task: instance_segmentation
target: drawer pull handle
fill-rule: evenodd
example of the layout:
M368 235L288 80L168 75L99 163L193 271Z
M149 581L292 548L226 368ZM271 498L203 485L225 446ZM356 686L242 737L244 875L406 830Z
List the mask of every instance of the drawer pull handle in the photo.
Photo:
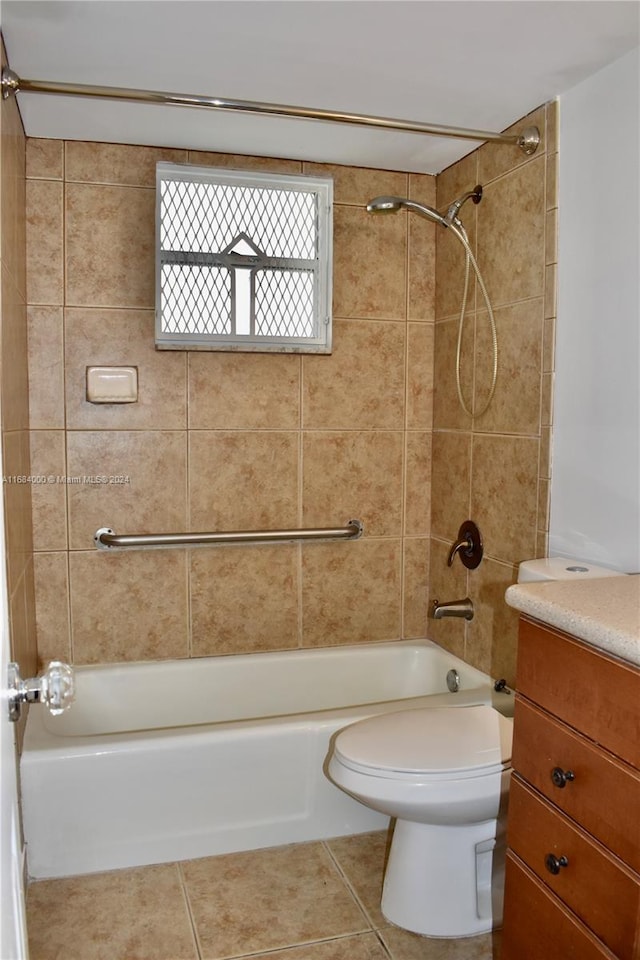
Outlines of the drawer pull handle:
M554 767L551 772L551 778L555 786L559 788L564 788L568 782L575 780L575 774L570 770L564 771L559 767Z
M561 869L568 866L568 860L566 856L562 856L558 858L553 854L549 853L545 859L545 864L546 868L550 873L555 875L559 874Z

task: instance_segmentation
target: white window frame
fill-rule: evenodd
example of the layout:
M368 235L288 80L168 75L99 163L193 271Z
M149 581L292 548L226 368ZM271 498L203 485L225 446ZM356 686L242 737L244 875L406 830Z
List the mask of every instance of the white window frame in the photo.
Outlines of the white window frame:
M333 182L332 178L297 175L285 175L161 162L156 167L156 348L171 350L205 350L298 353L331 353L332 337L332 238ZM271 257L257 251L256 256L235 253L232 249L240 239L246 249L248 244L255 248L255 243L241 231L223 250L204 252L165 250L161 248L163 225L162 186L169 181L190 182L311 194L315 197L315 254L312 259L297 261ZM313 276L313 332L308 336L260 334L253 331L238 333L179 332L163 328L162 303L162 268L176 263L202 266L215 265L217 269L228 269L233 279L231 283L230 307L235 323L235 266L242 267L252 274L252 286L256 275L270 271L300 271ZM251 324L254 325L255 299L251 303ZM277 226L286 231L288 223L284 222Z

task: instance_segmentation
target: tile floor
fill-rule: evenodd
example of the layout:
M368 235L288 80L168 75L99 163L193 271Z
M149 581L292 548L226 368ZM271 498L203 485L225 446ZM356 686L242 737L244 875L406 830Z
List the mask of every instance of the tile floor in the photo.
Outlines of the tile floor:
M427 940L387 924L380 911L379 902L387 836L382 832L159 865L65 879L34 882L29 886L27 908L31 960L216 960L257 957L267 960L491 960L497 947L492 934L464 940Z

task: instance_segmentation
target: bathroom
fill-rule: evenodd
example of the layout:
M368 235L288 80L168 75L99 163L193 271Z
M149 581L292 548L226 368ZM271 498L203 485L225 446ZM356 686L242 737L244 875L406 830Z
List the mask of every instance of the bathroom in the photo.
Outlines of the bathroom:
M558 109L552 100L516 123L540 127L543 146L529 158L498 145L483 145L436 176L296 160L39 137L24 139L13 101L7 101L2 115L3 362L4 475L129 477L121 486L5 485L12 650L27 677L51 657L84 664L241 654L428 636L489 675L514 682L517 615L502 602L520 560L549 552L558 251ZM334 352L329 358L154 351L153 345L154 175L159 160L334 177ZM126 898L148 898L177 930L185 920L165 904L188 897L194 917L201 909L201 956L359 957L435 957L417 937L383 927L370 886L385 845L377 836L316 846L303 861L294 848L282 853L277 893L295 914L304 868L307 900L329 884L335 902L332 923L284 933L276 943L255 929L220 954L208 953L206 900L216 877L161 868L134 877L126 891L96 877L69 888L82 907L99 896L107 909L94 932ZM491 409L474 423L456 405L454 362L463 260L448 234L413 216L371 217L364 208L375 194L406 195L441 209L475 183L483 183L484 201L463 211L494 306L500 335L500 375ZM106 557L95 552L91 537L104 524L123 532L193 529L253 529L337 525L362 516L367 533L358 543L193 551L155 551ZM99 363L138 367L140 402L116 408L93 407L84 398L84 368ZM237 900L229 903L221 889L216 909L247 915L266 894L255 878L268 870L263 855L243 858L226 884ZM479 296L463 347L464 389L487 388L485 329ZM459 526L469 515L480 525L486 546L483 564L474 572L445 562ZM428 619L430 601L470 595L475 602L473 622ZM621 552L589 558L631 571L639 566ZM457 955L491 957L491 936ZM128 945L123 956L161 956L160 948ZM346 890L364 903L372 922L363 926ZM608 88L605 76L589 93L594 111ZM165 959L199 955L189 940ZM43 920L55 907L40 902L33 914ZM19 253L26 211L26 266ZM341 939L342 954L326 952Z

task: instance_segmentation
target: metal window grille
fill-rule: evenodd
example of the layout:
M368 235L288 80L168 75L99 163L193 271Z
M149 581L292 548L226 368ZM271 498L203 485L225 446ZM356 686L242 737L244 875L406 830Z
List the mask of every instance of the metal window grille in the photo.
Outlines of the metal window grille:
M289 176L161 163L157 165L156 347L166 349L186 349L331 353L332 183L330 178Z

